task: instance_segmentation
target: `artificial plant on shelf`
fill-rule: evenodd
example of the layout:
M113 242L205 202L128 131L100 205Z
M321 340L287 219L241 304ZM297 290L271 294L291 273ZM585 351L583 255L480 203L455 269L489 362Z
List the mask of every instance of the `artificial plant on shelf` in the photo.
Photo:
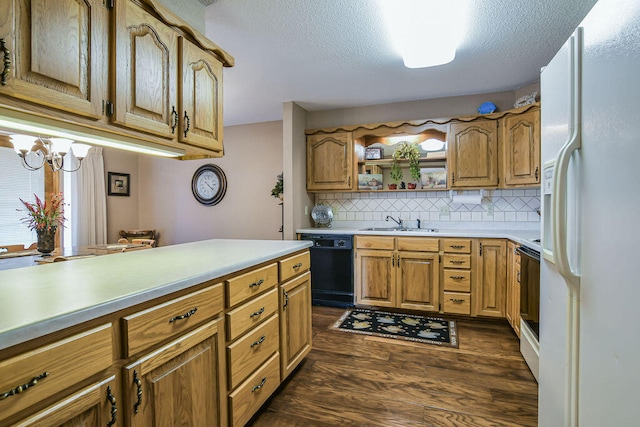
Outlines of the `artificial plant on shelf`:
M49 200L42 200L34 193L35 202L29 202L19 198L26 209L22 209L28 214L20 220L29 227L29 229L36 232L38 237L38 251L45 253L52 252L55 246L55 234L58 227L63 227L66 220L64 216L64 210L63 197L62 193L51 193Z
M399 182L402 178L402 172L398 163L398 161L404 159L409 160L409 170L412 179L419 181L421 176L419 163L420 155L417 143L411 143L403 141L395 150L392 155L393 161L391 172L391 178Z
M277 175L277 179L276 183L274 187L271 191L271 196L282 199L283 189L283 173Z

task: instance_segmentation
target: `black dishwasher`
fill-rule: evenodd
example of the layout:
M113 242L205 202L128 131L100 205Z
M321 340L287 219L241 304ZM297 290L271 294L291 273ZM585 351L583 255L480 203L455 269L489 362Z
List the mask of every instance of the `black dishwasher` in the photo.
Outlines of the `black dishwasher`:
M353 239L351 235L324 234L301 234L301 240L310 240L314 245L310 248L312 301L312 305L339 307L354 307L353 260Z

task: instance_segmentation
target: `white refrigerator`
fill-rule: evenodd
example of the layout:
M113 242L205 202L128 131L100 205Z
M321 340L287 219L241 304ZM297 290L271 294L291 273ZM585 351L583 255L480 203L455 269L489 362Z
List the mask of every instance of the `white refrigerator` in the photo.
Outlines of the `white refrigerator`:
M542 185L542 252L540 289L539 382L539 425L544 427L565 426L640 426L640 0L600 0L541 74L541 108L543 180Z

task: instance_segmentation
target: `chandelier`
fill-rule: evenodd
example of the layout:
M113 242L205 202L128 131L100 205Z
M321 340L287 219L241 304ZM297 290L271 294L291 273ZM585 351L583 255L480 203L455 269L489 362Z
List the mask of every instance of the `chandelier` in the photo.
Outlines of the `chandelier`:
M12 135L11 139L14 149L21 159L24 167L29 170L34 171L41 168L47 163L54 172L61 170L67 172L73 172L78 170L81 166L81 162L86 156L91 146L85 144L75 143L73 140L64 138L41 138L25 135ZM64 169L64 157L70 150L78 161L78 165L73 169ZM34 153L34 157L27 154Z

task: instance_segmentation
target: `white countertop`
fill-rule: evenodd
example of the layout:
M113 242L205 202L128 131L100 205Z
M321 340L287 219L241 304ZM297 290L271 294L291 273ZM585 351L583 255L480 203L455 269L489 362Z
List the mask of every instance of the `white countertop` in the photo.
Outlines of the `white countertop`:
M295 230L297 233L304 234L329 235L333 234L352 235L381 235L404 236L446 237L490 238L506 238L527 246L540 252L541 248L540 244L532 240L541 238L539 230L495 229L438 229L434 232L427 229L417 229L409 231L375 231L365 230L369 227L358 228L344 227L337 228L307 228Z
M203 241L144 250L15 269L0 271L0 350L77 324L104 315L214 279L312 246L309 241L247 240L220 240Z

